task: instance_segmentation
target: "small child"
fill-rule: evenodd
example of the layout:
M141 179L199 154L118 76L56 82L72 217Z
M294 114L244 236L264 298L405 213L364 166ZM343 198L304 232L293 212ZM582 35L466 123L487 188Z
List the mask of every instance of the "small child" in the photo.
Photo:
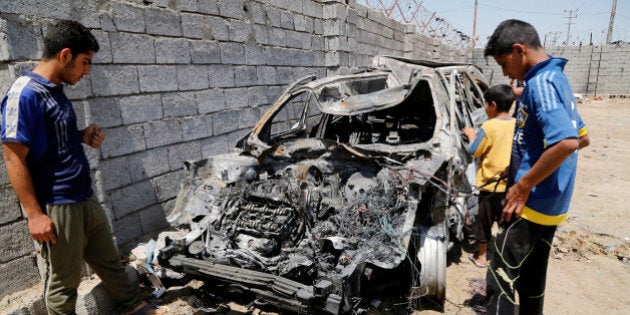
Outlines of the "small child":
M512 147L512 141L515 125L515 119L510 116L509 112L515 97L512 87L505 84L491 86L484 94L485 102L485 109L489 119L483 123L478 133L472 128L463 128L463 133L469 140L470 144L467 150L475 157L480 158L476 179L476 187L480 190L479 199L479 213L477 219L477 227L476 236L478 247L477 255L470 255L469 258L477 267L484 268L488 266L487 252L488 242L490 241L492 224L499 219L503 208L502 201L505 197L506 187L506 180L501 176L509 165Z

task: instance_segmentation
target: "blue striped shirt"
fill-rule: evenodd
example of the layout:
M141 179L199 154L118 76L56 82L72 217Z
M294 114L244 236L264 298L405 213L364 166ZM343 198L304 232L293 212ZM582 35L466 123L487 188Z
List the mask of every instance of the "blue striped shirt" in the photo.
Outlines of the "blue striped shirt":
M26 160L32 179L38 201L43 206L47 204L64 204L87 200L92 194L89 164L84 152L81 142L81 137L76 125L77 119L71 103L64 94L63 88L32 72L26 70L22 76L15 81L0 103L2 114L1 136L2 142L17 142L30 147Z
M569 83L562 71L568 60L560 58L551 58L538 64L529 70L525 77L526 85L522 95L518 102L516 117L516 126L513 144L511 170L517 172L511 176L516 182L532 168L547 147L551 146L562 140L569 138L578 138L578 130L584 125L577 112L576 103ZM558 225L565 221L574 185L577 162L577 150L565 160L557 170L533 188L521 214L524 219L543 225Z

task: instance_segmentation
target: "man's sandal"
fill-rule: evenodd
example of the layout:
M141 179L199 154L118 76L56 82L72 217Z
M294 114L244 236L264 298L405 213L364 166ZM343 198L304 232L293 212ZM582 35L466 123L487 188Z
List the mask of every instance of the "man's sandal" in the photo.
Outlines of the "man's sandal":
M469 259L476 267L481 268L487 268L488 266L487 262L486 264L479 263L476 259L473 254L472 254L468 256Z

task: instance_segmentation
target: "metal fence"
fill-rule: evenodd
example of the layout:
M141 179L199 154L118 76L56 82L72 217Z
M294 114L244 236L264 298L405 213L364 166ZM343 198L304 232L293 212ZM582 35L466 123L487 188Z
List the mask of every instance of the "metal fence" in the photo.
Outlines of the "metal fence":
M418 32L433 38L439 38L444 44L455 46L461 49L466 50L472 48L472 38L456 29L445 19L437 16L436 12L429 11L422 5L422 1L414 0L357 0L357 3L365 5L371 8L382 12L389 17L405 23L413 23L416 27Z

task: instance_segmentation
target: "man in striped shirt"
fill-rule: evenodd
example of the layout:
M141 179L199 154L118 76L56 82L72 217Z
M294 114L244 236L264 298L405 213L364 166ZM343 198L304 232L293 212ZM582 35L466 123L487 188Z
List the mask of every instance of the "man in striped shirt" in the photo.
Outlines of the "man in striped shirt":
M40 243L41 253L47 264L45 290L46 306L49 314L74 314L78 288L81 278L81 264L84 259L101 279L104 285L123 312L135 312L139 314L162 314L162 310L142 300L137 286L131 285L118 256L109 226L107 216L94 196L91 186L90 169L82 143L98 149L106 136L98 125L91 125L83 130L77 130L77 119L71 103L64 93L63 84L75 84L90 72L91 61L99 46L94 36L82 25L74 21L62 20L51 24L45 37L43 56L33 71L26 71L14 82L0 104L2 115L1 135L5 163L11 184L27 216L29 231L34 240Z

